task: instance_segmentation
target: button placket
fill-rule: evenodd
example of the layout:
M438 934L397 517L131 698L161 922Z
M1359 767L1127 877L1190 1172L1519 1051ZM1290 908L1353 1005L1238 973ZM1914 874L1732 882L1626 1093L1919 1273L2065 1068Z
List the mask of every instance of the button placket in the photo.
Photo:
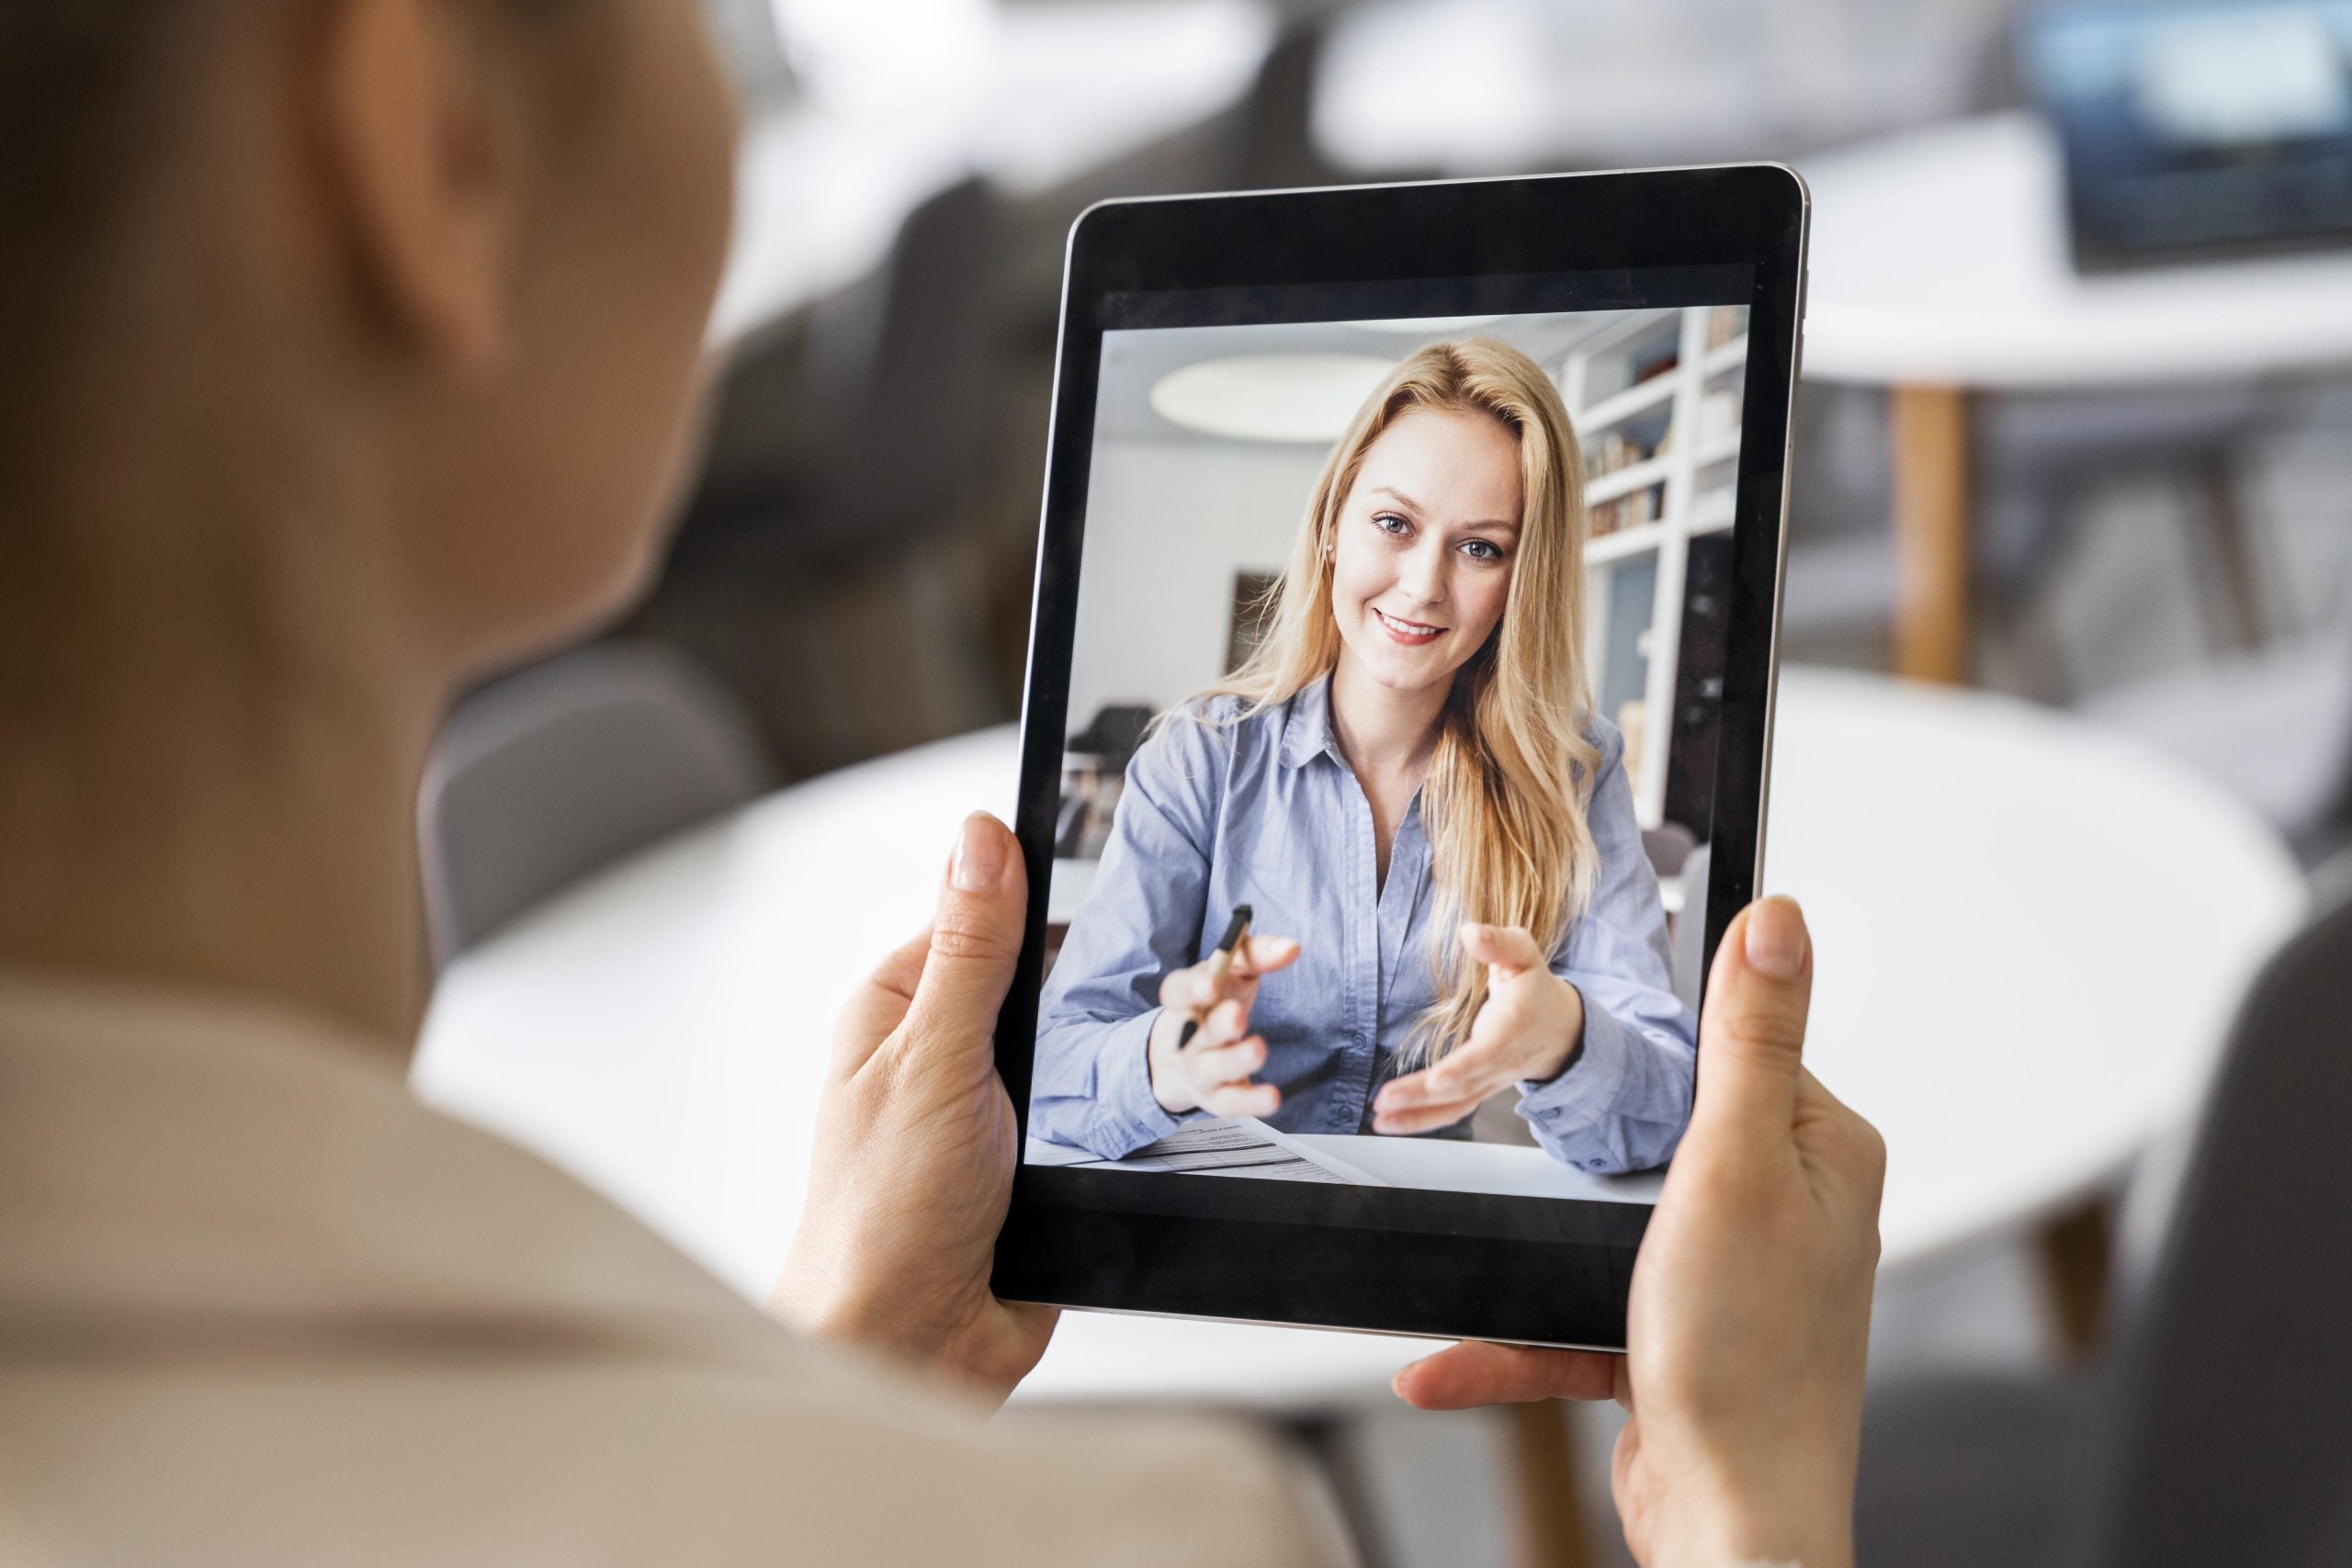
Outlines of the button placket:
M1381 997L1379 903L1380 895L1375 835L1369 798L1351 768L1335 757L1350 799L1349 887L1346 908L1349 1008L1352 1027L1344 1093L1334 1097L1330 1130L1341 1133L1357 1133L1369 1123L1371 1092L1378 1053L1378 1025Z

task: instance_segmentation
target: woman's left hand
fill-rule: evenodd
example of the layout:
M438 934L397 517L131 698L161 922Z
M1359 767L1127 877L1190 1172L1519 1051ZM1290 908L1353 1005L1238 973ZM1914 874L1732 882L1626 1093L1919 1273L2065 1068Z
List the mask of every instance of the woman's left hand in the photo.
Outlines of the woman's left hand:
M1392 1081L1375 1098L1373 1128L1376 1134L1413 1134L1453 1124L1470 1115L1484 1100L1518 1082L1549 1080L1566 1068L1581 1040L1585 1013L1580 993L1550 971L1536 940L1523 929L1465 923L1460 934L1470 958L1487 964L1488 992L1467 1038L1434 1066Z

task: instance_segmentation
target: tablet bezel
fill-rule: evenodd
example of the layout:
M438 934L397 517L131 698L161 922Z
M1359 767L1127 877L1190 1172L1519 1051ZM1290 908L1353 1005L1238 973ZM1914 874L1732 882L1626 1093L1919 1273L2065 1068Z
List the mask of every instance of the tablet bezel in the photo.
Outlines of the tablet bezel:
M1752 268L1747 378L1733 533L1733 580L1704 945L1709 963L1722 930L1753 895L1762 859L1792 407L1800 343L1809 203L1802 180L1782 164L1757 164L1122 200L1092 207L1073 225L1069 246L1026 690L1017 824L1031 885L1025 942L997 1031L997 1059L1025 1143L1102 333L1139 299L1250 290L1271 302L1299 289L1350 293L1444 285L1455 307L1521 279L1647 275L1668 268ZM1632 1262L1650 1211L1646 1205L1282 1182L1154 1178L1021 1164L997 1251L993 1287L1001 1297L1086 1308L1523 1343L1621 1348ZM1390 314L1467 315L1462 309L1421 309Z

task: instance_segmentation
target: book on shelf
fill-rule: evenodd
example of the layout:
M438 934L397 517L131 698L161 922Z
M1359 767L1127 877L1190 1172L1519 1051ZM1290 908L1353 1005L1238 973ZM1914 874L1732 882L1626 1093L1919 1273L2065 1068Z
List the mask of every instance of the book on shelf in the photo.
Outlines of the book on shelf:
M1647 446L1632 440L1618 432L1610 431L1590 446L1589 477L1597 478L1614 473L1649 460L1664 449L1664 442Z
M1598 505L1590 509L1589 533L1590 537L1598 538L1657 522L1661 514L1663 485L1654 485Z

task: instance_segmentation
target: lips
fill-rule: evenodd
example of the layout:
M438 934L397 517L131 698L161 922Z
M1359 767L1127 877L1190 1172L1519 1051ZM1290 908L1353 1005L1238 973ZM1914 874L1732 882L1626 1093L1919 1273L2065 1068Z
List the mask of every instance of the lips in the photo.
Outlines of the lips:
M1445 628L1406 620L1379 610L1375 607L1373 612L1385 632L1395 641L1407 646L1422 646L1434 641L1444 633Z

